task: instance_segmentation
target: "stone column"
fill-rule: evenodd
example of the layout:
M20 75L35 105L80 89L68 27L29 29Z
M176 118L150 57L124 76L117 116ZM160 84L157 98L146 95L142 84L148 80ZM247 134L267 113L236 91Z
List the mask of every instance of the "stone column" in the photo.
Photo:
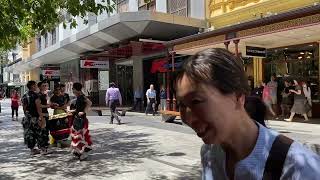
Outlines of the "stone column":
M228 51L229 49L229 47L230 41L226 41L227 42L224 42L225 47Z
M239 51L239 44L240 40L239 39L237 40L233 40L233 41L235 45L235 54L238 58L240 56Z
M176 71L175 70L175 54L177 53L173 52L172 53L172 72ZM176 111L176 106L177 102L176 101L176 97L174 93L173 94L173 111Z
M253 60L254 76L254 85L256 88L263 79L263 62L262 64L263 59L258 57L254 57Z
M166 88L167 94L166 92L167 96L166 109L167 110L169 111L170 109L170 71L169 71L167 72L166 73Z

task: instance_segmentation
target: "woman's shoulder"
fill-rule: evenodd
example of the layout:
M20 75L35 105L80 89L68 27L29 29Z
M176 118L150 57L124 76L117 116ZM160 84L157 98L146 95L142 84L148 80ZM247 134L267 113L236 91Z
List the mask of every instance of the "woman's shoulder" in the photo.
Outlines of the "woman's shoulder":
M318 169L320 166L320 156L316 154L312 151L301 144L297 142L293 142L288 152L286 160L283 169L283 179L290 179L293 177L304 177L304 179L314 179L314 177L316 177L320 176L320 172Z

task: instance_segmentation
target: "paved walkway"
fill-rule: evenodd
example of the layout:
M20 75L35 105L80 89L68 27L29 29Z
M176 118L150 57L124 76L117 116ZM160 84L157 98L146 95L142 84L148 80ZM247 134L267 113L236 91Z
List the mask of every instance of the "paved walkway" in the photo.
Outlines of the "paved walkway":
M10 120L12 119L8 101L2 102L3 111L0 115L0 179L8 180L15 179L88 179L135 180L154 179L158 180L177 179L200 179L200 157L199 153L202 142L190 128L181 125L162 123L160 116L146 116L140 113L133 113L129 112L123 119L124 124L120 126L108 124L110 116L107 111L103 113L106 116L89 116L91 134L94 144L94 148L88 160L81 162L72 158L69 153L68 149L64 149L52 148L53 153L46 156L37 156L33 157L29 155L29 151L23 143L22 128L20 122ZM312 148L315 152L320 152L318 144L320 139L320 125L295 122L291 123L280 121L267 121L268 126L305 144Z
M46 156L37 156L33 157L29 155L29 150L25 148L23 143L22 128L19 122L11 120L10 109L4 109L0 116L0 179L8 180L13 179L89 179L131 180L156 179L162 180L171 179L200 179L200 161L199 152L202 142L195 135L191 133L187 127L181 127L177 125L170 125L162 123L155 123L164 126L160 128L148 126L144 126L134 121L140 121L129 115L123 118L124 124L120 126L107 124L107 117L89 117L91 134L94 144L94 149L90 155L89 160L81 162L72 158L67 149L52 148L53 153ZM166 130L166 126L175 127L187 132L176 132L172 130ZM154 124L153 118L157 117L150 117L150 123Z

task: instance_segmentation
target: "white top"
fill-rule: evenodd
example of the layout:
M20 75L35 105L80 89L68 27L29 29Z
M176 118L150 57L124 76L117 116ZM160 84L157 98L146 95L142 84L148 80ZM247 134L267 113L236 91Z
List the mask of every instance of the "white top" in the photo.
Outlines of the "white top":
M148 89L146 93L147 98L156 98L156 91L154 90Z
M254 148L248 157L238 162L235 166L234 179L237 180L249 179L250 180L258 180L262 179L266 162L273 143L278 133L274 131L270 130L259 124L259 133L258 138L256 144ZM314 180L319 179L320 175L320 157L316 154L299 143L297 142L293 142L289 149L284 165L281 180L298 180L302 179L307 180ZM202 180L220 179L218 180L228 179L225 168L225 155L219 146L215 145L203 145L201 154L203 169L203 173Z
M120 104L122 104L122 97L120 92L118 88L112 87L111 87L107 89L106 96L106 103L107 103L111 100L119 100Z

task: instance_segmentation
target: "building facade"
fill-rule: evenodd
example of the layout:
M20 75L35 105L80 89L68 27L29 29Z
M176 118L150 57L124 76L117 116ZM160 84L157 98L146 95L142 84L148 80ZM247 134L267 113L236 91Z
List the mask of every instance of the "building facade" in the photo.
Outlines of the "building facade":
M254 81L254 86L259 86L263 80L269 81L272 74L276 74L281 80L287 76L298 79L302 79L310 84L312 89L313 109L317 110L319 101L319 41L320 43L319 28L320 6L318 1L314 0L299 1L299 0L282 1L266 0L212 1L207 1L207 17L211 27L208 32L178 39L167 43L168 46L173 47L173 51L178 54L185 54L192 55L199 51L209 48L226 48L233 52L243 59L248 76ZM320 115L315 112L314 115Z
M32 71L38 71L38 77L34 80L49 79L51 88L52 88L58 83L65 83L67 86L67 90L72 96L72 84L77 81L84 84L84 93L93 100L94 105L101 105L105 104L104 99L105 92L109 82L114 81L118 84L124 95L124 98L129 105L133 100L133 90L140 86L144 87L143 61L155 53L166 55L167 51L162 44L167 41L178 38L197 33L206 27L205 16L205 0L191 0L155 0L146 5L143 0L117 0L115 5L116 9L113 13L104 13L98 16L92 15L88 16L88 24L84 24L82 19L78 18L78 25L75 29L63 28L62 24L46 34L35 38L36 52L24 61L19 62L7 68L7 71L24 73ZM31 77L27 75L24 77Z

